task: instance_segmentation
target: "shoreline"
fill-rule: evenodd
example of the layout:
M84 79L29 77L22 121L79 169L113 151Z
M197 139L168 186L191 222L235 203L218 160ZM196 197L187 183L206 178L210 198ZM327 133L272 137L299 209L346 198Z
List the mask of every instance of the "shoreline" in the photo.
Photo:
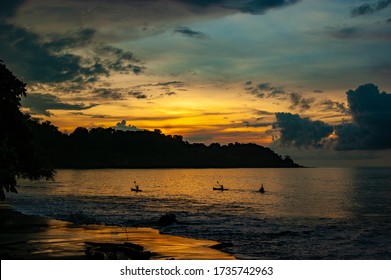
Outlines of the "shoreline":
M0 203L0 258L12 260L39 260L62 259L82 260L91 259L86 253L87 245L92 243L109 244L117 246L126 243L132 243L143 247L145 252L151 252L149 259L154 260L174 259L179 260L232 260L236 259L233 255L210 247L220 244L215 241L188 238L172 235L160 234L157 229L149 228L130 228L100 225L76 225L68 222L50 219L38 216L23 214L13 209L11 205ZM118 259L129 259L120 254Z

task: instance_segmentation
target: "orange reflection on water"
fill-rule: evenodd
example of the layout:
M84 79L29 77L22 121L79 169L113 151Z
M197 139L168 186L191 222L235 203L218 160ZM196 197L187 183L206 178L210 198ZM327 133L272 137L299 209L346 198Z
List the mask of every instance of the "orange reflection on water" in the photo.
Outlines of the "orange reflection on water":
M206 240L200 240L160 234L157 230L150 228L134 228L114 227L97 225L73 226L69 223L51 220L47 227L37 227L33 225L27 225L20 227L10 235L2 234L2 238L1 247L7 247L9 251L5 252L2 248L2 254L6 255L8 254L17 259L86 259L85 250L85 242L110 243L121 244L125 242L129 242L143 246L145 251L152 251L152 259L234 259L234 257L226 253L209 248L217 242Z

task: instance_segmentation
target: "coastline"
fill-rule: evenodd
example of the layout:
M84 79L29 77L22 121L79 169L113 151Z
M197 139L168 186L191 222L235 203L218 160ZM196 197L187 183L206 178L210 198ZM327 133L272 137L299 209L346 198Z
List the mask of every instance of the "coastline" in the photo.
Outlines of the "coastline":
M158 230L150 228L130 228L100 225L75 225L69 222L49 219L43 217L23 214L13 209L11 205L0 203L0 256L2 260L8 259L35 260L66 259L79 260L92 259L86 255L86 243L102 243L116 245L124 244L125 242L143 246L145 251L151 252L150 259L161 260L167 259L184 260L231 260L236 259L234 256L210 247L220 244L215 241L194 239L164 234L160 234Z

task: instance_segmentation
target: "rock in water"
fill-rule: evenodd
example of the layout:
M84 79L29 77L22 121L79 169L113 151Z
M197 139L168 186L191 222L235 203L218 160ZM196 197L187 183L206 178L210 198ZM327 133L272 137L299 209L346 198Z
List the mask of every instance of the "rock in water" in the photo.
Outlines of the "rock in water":
M126 242L122 244L112 243L85 242L86 246L86 254L89 259L119 259L120 255L126 259L139 260L149 260L153 254L149 251L144 251L143 246Z
M171 225L176 222L176 218L175 214L166 214L162 216L161 216L159 220L158 225L163 227Z

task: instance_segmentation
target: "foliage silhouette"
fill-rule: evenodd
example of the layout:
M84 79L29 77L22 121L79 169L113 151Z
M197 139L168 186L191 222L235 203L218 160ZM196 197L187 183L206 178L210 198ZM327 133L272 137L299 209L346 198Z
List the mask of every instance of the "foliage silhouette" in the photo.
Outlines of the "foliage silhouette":
M46 166L43 159L37 150L37 142L35 141L31 132L32 124L38 125L38 123L20 111L20 105L21 97L26 95L25 84L15 77L12 72L8 70L0 59L0 199L5 200L5 192L17 192L16 187L18 178L27 178L33 180L44 178L48 179L53 177L54 171Z
M57 128L47 121L41 124L36 124L33 130L41 146L40 151L45 157L49 158L54 167L59 168L226 168L275 167L301 167L288 157L284 159L269 149L255 144L242 144L238 143L225 145L214 143L208 146L199 143L191 144L183 140L181 135L166 135L157 129L153 131L125 131L108 128L94 128L89 130L79 126L69 135L59 132Z

